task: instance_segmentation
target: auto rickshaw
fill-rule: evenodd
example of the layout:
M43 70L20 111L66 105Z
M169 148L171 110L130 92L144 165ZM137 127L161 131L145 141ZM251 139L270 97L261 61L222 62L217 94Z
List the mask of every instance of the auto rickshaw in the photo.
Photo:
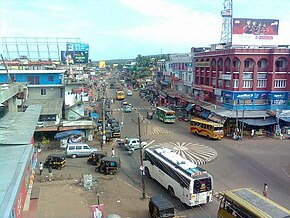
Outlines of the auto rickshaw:
M151 111L147 111L147 117L146 115L147 119L153 119L153 112Z
M118 157L103 157L97 166L95 170L96 172L100 172L104 174L108 174L112 175L116 173L121 166L120 158Z
M47 168L50 166L55 169L59 169L60 170L64 167L66 162L65 158L65 154L52 154L48 155L44 163L44 167L48 167Z
M107 152L105 151L96 151L92 153L91 153L87 160L88 165L89 164L96 165L100 162L102 158L107 156Z
M175 216L174 207L167 199L162 196L154 196L150 198L149 207L150 217L155 218L174 218Z

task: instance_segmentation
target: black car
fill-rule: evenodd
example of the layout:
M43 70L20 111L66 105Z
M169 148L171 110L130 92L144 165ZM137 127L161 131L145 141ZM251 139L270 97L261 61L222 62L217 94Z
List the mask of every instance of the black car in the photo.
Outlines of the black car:
M48 167L47 168L50 166L55 169L59 169L60 170L64 167L66 162L65 155L66 154L52 154L48 155L44 163L44 167Z
M102 158L107 156L107 152L105 151L96 151L92 153L91 153L87 160L87 162L88 164L97 165L100 161Z

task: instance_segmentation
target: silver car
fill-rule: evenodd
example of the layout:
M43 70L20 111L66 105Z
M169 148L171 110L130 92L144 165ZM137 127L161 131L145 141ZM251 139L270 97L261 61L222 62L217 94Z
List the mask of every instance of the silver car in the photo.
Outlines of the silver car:
M67 145L66 152L66 156L69 157L75 158L78 157L87 157L93 152L99 150L96 148L92 148L88 145L84 143L71 143Z

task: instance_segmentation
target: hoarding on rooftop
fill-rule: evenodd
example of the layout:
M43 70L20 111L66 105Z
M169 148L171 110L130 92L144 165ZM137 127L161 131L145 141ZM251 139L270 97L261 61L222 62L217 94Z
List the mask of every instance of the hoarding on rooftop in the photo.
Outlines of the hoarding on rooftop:
M232 41L232 45L254 45L261 46L272 45L277 45L278 34L279 24L279 20L273 19L263 19L241 18L234 18L233 20Z

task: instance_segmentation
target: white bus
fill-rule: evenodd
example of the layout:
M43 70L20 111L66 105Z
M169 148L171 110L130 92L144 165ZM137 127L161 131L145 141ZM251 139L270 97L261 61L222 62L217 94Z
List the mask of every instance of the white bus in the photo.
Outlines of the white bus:
M169 148L147 148L144 152L144 165L145 175L156 180L167 189L171 197L176 197L182 202L189 206L193 206L208 203L212 201L212 176L203 169L197 166L192 162L184 158L177 154Z

